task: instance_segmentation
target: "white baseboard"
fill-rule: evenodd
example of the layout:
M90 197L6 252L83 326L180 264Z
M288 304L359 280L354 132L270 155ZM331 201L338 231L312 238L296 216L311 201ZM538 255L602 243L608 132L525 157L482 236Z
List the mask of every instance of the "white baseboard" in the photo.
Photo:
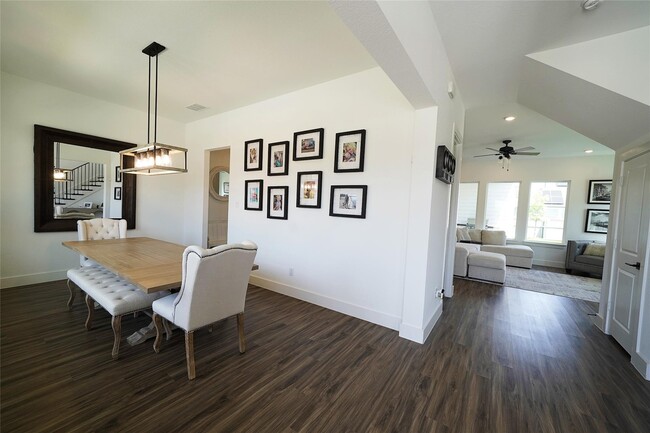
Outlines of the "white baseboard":
M67 270L63 270L59 271L56 271L41 273L17 276L11 277L7 277L0 279L0 288L2 289L20 286L35 284L46 282L62 280L63 279L67 279Z
M250 276L250 283L266 289L329 309L354 317L382 326L395 330L399 330L400 318L398 317L370 309L343 301L277 282L255 276Z
M443 302L438 302L431 316L423 328L419 328L410 324L402 323L399 329L399 336L406 339L422 344L426 341L433 328L441 316L443 309Z
M631 362L633 365L646 380L650 381L650 362L645 360L637 353L631 353Z
M597 316L593 316L592 321L593 324L599 328L603 333L607 334L607 332L605 332L605 323L604 318L599 315L595 315Z

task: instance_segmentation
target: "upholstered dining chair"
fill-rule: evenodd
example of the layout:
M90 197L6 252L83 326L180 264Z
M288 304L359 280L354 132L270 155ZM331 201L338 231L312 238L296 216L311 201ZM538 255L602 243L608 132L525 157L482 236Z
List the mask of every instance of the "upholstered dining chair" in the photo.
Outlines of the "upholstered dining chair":
M195 377L194 344L194 331L236 314L238 328L240 353L244 353L246 349L244 330L244 309L249 277L257 251L257 245L247 240L238 244L228 244L206 249L196 246L189 246L184 250L182 262L182 284L179 292L154 301L152 305L157 334L154 344L154 352L159 353L162 340L162 319L167 320L185 331L185 342L188 377L191 381Z
M111 239L119 239L127 237L127 223L125 219L116 220L105 218L96 218L87 220L78 220L77 225L78 241L88 240ZM67 284L70 294L67 306L71 309L75 296L75 291L71 285L71 281L68 276ZM80 266L99 266L98 264L84 256L80 256Z

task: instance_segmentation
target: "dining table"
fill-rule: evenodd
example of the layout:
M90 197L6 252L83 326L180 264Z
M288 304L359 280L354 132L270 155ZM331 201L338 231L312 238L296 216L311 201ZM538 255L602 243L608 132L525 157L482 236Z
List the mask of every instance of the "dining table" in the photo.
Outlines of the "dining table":
M92 260L138 287L146 293L151 293L159 291L180 288L182 277L181 264L185 246L147 237L133 237L131 238L73 241L66 241L61 243L66 247Z

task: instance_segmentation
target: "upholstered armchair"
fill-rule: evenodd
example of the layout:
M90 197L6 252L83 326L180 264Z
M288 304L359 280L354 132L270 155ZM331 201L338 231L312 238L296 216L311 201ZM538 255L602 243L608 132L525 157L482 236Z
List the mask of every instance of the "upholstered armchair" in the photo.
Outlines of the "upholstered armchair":
M78 241L106 239L119 239L127 237L127 223L125 219L116 220L104 218L96 218L87 220L77 220ZM69 289L70 295L67 306L71 309L75 296L75 290L72 288L69 276L67 283ZM83 256L80 256L80 266L98 266L95 262Z
M193 339L195 330L236 314L239 337L239 352L244 353L246 349L244 331L244 310L249 277L257 250L257 245L247 240L239 244L228 244L206 249L196 246L190 246L185 249L182 262L182 284L179 292L154 301L152 306L157 334L154 344L154 352L159 353L162 340L162 319L169 321L185 331L185 340L188 377L191 380L195 378L195 368Z

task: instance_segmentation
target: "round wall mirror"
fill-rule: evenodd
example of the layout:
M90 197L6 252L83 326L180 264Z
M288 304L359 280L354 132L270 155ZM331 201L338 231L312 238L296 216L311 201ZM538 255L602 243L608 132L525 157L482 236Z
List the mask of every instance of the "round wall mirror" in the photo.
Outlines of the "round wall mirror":
M227 167L219 166L221 167L215 167L210 170L209 181L209 186L210 194L213 198L218 200L227 201L229 196L229 173Z

